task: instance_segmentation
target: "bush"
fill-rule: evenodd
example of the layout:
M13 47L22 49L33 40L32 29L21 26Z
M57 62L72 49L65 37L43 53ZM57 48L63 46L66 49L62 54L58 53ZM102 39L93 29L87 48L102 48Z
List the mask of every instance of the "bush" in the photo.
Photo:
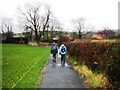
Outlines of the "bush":
M112 82L116 82L114 81L120 82L120 77L119 79L120 71L120 42L112 42L114 43L105 42L107 43L103 42L104 43L100 42L81 42L77 43L66 43L67 48L69 53L71 56L75 56L77 62L79 61L83 62L84 61L86 65L94 71L96 70L97 71L104 72Z
M52 43L54 41L50 38L48 39L43 39L39 41L41 42L45 42Z
M70 41L70 38L69 37L64 35L60 35L59 38L59 42L66 42Z

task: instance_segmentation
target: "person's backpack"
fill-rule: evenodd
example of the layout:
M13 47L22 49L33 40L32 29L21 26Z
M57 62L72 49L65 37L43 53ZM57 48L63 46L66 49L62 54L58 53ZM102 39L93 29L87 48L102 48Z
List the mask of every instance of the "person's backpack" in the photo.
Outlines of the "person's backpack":
M63 45L61 48L61 52L65 52L65 47Z
M53 45L51 49L51 54L56 53L57 53L57 49L56 45Z
M56 46L54 44L52 47L52 50L55 50L56 48Z

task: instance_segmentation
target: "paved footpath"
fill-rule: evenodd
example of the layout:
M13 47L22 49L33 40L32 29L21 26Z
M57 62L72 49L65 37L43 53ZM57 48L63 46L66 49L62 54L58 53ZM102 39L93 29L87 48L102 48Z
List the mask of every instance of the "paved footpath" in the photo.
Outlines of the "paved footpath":
M62 67L60 63L61 63L60 61L60 57L61 58L59 54L57 57L57 61L55 67L53 67L52 61L53 59L51 54L48 59L48 63L44 70L44 72L43 79L41 83L40 88L88 88L88 86L86 86L83 82L81 78L80 80L79 74L78 76L77 72L72 69L71 68L67 63L65 63L65 67Z

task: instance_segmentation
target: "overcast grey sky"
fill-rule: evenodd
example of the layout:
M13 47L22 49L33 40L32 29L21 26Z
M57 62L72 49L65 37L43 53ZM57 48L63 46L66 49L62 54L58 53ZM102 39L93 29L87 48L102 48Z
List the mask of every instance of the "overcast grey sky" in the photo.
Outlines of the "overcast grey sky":
M71 31L73 30L73 26L71 22L71 20L75 18L82 17L86 18L86 26L89 25L95 27L94 29L99 30L103 28L103 27L107 27L113 29L117 29L118 27L118 1L120 0L0 0L0 18L3 17L11 17L15 18L16 14L16 7L21 6L25 6L23 5L27 2L39 2L44 4L45 3L50 4L51 6L52 11L54 14L64 25L65 30L69 30Z

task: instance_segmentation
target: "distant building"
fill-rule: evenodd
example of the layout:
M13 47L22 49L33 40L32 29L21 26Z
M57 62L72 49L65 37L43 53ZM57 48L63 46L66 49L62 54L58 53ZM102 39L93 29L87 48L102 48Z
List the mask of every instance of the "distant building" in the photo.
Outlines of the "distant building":
M13 43L18 44L28 44L28 38L26 37L25 36L23 33L18 33L14 35L13 38Z
M24 37L26 36L22 34L24 33L18 33L16 34L12 37Z
M84 36L83 35L82 39L88 39L86 40L97 39L105 39L107 37L103 34L88 34Z
M103 34L93 34L91 37L91 38L96 39L105 39L107 37Z

